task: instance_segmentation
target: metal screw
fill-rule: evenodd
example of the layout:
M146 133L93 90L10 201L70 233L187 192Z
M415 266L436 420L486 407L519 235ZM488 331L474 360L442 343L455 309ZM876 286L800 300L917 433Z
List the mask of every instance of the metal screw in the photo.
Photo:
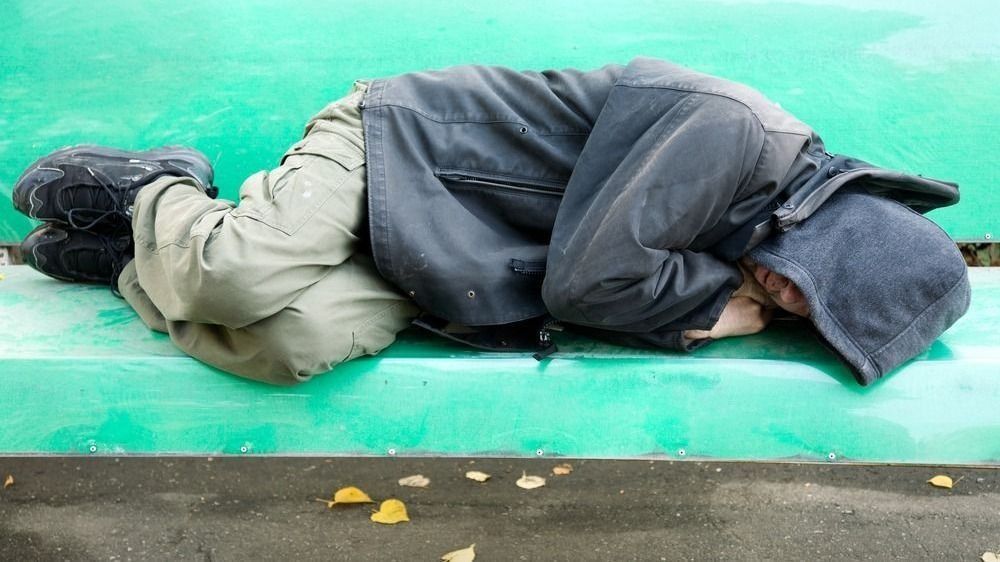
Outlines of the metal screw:
M476 294L475 291L471 290L469 290L467 294L468 298L472 299L475 298Z
M685 449L682 449L678 450L678 455L680 456L684 456L686 455L686 451Z
M539 449L535 451L537 456L542 456L544 455L544 451L542 449Z
M415 297L416 292L412 290L408 292L408 293L410 297Z
M386 452L391 456L397 455L396 454L396 450L395 448L391 448Z
M97 447L96 445L92 445L88 448L91 453L95 453L97 451Z
M249 448L245 445L240 448L241 453L247 453L249 449L247 449Z
M991 240L992 238L992 234L990 233L986 233L984 237L987 240Z
M522 126L521 128L520 126L519 132L522 134L526 134L528 131L527 127Z
M828 454L828 460L832 461L836 460L837 457L835 453L832 452Z

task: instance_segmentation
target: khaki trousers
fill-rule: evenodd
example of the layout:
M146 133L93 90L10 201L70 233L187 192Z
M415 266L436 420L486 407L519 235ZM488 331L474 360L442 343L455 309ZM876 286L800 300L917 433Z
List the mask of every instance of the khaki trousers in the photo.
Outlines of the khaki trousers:
M361 249L367 207L364 144L359 105L367 85L358 81L348 96L327 106L308 123L304 137L286 152L278 168L250 176L241 187L239 204L209 198L190 178L164 177L141 189L135 203L132 223L136 256L119 277L119 291L150 328L168 333L175 344L191 356L231 373L275 384L295 384L359 356L373 354L391 344L417 313L416 307L378 274L372 261Z

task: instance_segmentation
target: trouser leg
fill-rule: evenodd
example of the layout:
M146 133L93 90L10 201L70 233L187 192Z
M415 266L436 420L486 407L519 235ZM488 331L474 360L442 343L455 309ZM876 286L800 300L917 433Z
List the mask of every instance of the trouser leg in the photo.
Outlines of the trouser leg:
M311 122L306 136L286 153L279 167L269 172L260 172L247 179L241 187L239 205L206 197L189 179L164 177L139 192L133 211L136 268L140 284L166 319L240 327L275 314L293 300L298 293L325 276L328 269L343 262L357 250L366 212L366 181L360 111L357 106L363 92L357 89L351 95L333 104L319 115L331 117Z
M199 360L234 374L275 384L292 384L308 380L314 375L328 371L339 363L378 352L393 342L397 333L407 327L418 311L412 302L402 296L377 274L370 259L363 254L355 254L337 267L331 268L324 278L302 291L284 308L272 316L240 328L230 328L216 324L166 320L139 284L134 261L126 267L119 280L119 290L150 328L167 333L179 348Z
M275 382L292 382L360 354L378 352L417 312L404 297L379 277L369 258L357 253L366 212L366 184L360 110L361 86L349 96L327 107L307 126L307 135L287 152L278 169L253 175L241 187L239 205L210 199L184 178L164 177L139 192L132 215L136 258L118 285L149 326L167 331L178 346L204 361L238 374Z

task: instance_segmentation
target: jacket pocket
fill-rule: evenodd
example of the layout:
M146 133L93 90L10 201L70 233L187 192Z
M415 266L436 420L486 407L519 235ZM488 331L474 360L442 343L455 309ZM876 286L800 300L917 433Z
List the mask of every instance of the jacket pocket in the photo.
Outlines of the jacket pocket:
M533 195L552 197L562 197L567 182L538 178L513 177L508 175L457 168L438 168L435 172L435 176L439 179L451 182L456 185L465 187L507 192L512 194Z

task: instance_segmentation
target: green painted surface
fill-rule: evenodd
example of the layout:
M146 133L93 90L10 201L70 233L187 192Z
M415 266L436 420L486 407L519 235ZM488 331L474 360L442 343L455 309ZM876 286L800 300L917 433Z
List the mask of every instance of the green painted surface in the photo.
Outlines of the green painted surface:
M992 0L775 0L737 1L639 0L626 4L593 0L451 2L391 0L375 3L304 0L283 7L265 1L177 0L68 2L52 0L0 0L0 198L6 198L21 170L40 155L64 145L91 142L138 148L174 143L195 145L215 162L223 195L234 199L242 179L257 170L272 167L283 150L297 138L308 115L344 93L353 79L463 63L503 64L519 68L595 67L608 62L625 62L635 55L657 56L754 85L822 133L830 149L892 167L960 182L964 204L932 214L957 239L970 240L999 235L1000 121L1000 4ZM16 241L33 226L4 203L0 207L0 242Z
M249 382L206 367L176 350L165 337L148 331L129 308L103 288L76 286L50 280L22 266L1 269L0 320L0 454L92 454L156 454L243 454L386 455L391 448L399 455L543 455L611 458L644 457L768 460L797 459L876 462L1000 464L1000 344L995 329L1000 323L1000 269L973 269L973 310L920 357L880 383L864 389L796 322L775 326L760 336L721 341L691 355L620 348L576 338L560 337L560 353L542 363L520 354L481 353L413 333L377 357L351 362L302 386L281 388Z

